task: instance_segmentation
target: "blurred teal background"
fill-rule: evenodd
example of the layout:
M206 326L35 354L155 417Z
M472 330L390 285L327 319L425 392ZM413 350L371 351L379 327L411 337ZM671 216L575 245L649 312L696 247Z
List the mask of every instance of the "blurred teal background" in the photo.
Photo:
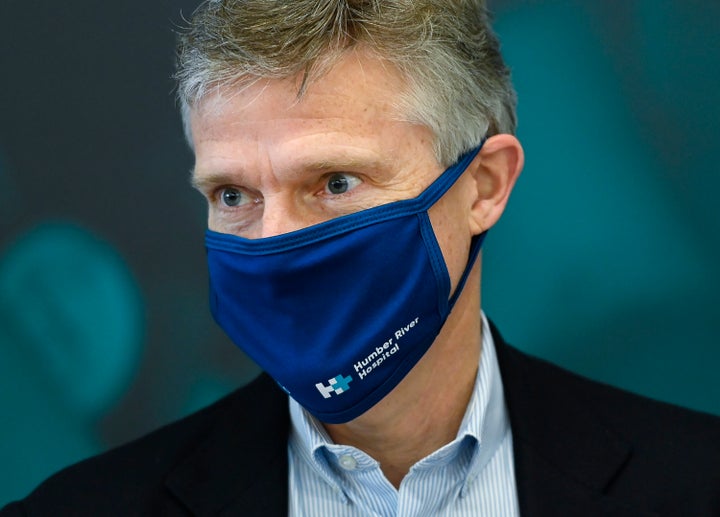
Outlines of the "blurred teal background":
M173 29L197 1L33 2L6 0L0 8L5 27L0 33L0 67L6 75L0 89L0 504L24 495L56 469L137 436L213 400L253 376L256 368L216 329L208 313L203 243L204 205L187 184L192 158L184 143L172 93ZM490 2L519 95L520 138L526 150L526 166L503 220L489 235L484 254L483 306L510 343L594 378L664 400L720 414L719 352L716 325L720 315L720 211L715 200L720 184L714 152L720 142L720 4L700 1L498 0Z

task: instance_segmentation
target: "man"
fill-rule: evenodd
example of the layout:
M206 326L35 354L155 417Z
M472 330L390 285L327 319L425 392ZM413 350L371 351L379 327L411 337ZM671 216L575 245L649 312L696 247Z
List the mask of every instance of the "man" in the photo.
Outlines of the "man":
M578 377L510 348L482 314L480 305L481 245L485 232L499 220L523 164L523 151L515 136L514 94L481 1L317 1L220 0L203 3L181 40L177 73L184 120L196 157L193 182L209 201L208 258L211 276L211 308L218 323L269 375L198 413L128 445L82 463L51 478L25 500L5 508L3 515L696 515L720 515L720 426L719 419L640 398Z

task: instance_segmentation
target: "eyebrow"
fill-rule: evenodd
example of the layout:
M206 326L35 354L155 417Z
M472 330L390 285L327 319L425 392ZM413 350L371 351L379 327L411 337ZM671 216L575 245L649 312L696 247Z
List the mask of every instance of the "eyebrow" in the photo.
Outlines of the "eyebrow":
M380 170L387 169L391 163L390 159L383 158L377 159L373 158L353 157L340 157L320 160L304 162L300 163L297 168L297 174L302 174L309 171L322 172L328 172L335 171L340 172L356 170L361 168L375 170ZM196 169L192 169L190 181L191 185L196 189L202 192L221 185L235 184L238 180L238 174L229 172L220 172L204 174L199 177L196 173Z
M366 168L375 170L385 168L389 165L390 160L365 157L341 157L337 158L332 158L324 160L311 161L301 164L300 170L307 171L336 171L340 172L352 169Z
M216 173L205 175L199 178L195 173L195 169L191 169L190 183L192 187L201 192L204 192L220 185L224 185L236 183L237 179L237 176L229 173Z

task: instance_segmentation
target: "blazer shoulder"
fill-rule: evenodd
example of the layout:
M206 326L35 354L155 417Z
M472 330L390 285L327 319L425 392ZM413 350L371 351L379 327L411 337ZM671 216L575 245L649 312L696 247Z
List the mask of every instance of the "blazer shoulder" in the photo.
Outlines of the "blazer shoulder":
M266 426L281 425L287 404L283 402L283 394L264 373L247 385L199 411L123 445L65 468L42 483L25 499L5 508L2 512L17 512L21 509L29 515L130 515L161 512L167 515L186 515L183 507L165 486L173 472L189 458L201 454L206 445L245 442L246 449L252 446L260 447L267 434L258 431ZM242 456L242 448L234 452ZM21 513L7 513L14 516Z
M523 383L526 387L530 385L537 396L548 396L559 402L570 403L583 406L591 413L613 427L622 430L621 434L630 437L663 436L667 439L678 439L671 436L679 434L681 440L691 440L702 435L712 438L720 454L720 416L683 407L651 398L599 381L588 378L545 360L528 354L503 343L506 359L518 365L522 372Z
M512 428L516 461L520 466L519 483L528 483L530 478L537 485L539 464L561 473L579 486L592 487L596 494L602 494L668 515L715 515L720 509L720 418L645 397L587 378L513 348L499 339L498 354L504 391Z

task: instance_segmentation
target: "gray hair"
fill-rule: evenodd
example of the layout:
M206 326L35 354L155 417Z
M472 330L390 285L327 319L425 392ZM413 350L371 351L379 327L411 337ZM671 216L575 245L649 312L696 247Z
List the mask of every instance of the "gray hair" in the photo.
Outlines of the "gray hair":
M487 136L500 133L514 133L516 124L516 99L509 73L500 53L498 41L491 28L484 0L206 0L193 14L188 28L180 34L176 75L183 120L189 137L189 111L212 89L247 84L260 78L281 79L301 75L300 98L308 83L320 77L347 50L361 45L397 68L405 79L407 88L398 101L398 107L407 120L430 127L435 137L434 149L440 164L449 165Z

